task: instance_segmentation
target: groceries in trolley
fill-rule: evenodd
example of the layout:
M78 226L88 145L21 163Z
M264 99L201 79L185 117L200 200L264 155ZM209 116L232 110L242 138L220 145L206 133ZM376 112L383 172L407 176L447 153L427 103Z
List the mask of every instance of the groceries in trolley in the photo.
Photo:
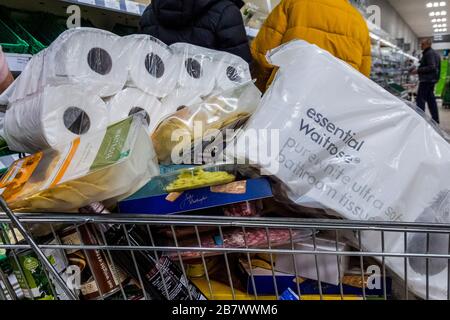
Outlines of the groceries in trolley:
M135 35L121 38L109 32L91 28L78 28L69 30L60 35L49 47L33 57L17 80L12 85L8 108L5 118L5 139L14 151L33 153L71 140L76 136L81 136L104 128L108 125L138 112L145 112L150 133L154 130L159 122L182 106L187 106L202 102L204 98L241 85L251 80L248 64L240 58L233 55L186 44L174 44L171 48L151 36Z
M202 103L183 108L162 120L153 133L152 138L160 163L193 163L212 162L222 154L223 146L220 142L226 142L226 129L239 128L251 115L257 108L260 98L260 92L251 81L205 99ZM201 154L196 154L196 145L200 145Z
M132 194L145 184L153 176L159 174L159 169L151 141L145 128L146 124L142 117L136 115L99 131L76 138L69 143L39 152L15 162L1 180L2 195L12 209L19 211L34 212L38 211L49 212L64 212L76 210L95 201L114 200L113 202Z
M394 222L408 222L449 223L449 192L450 146L437 129L415 110L349 66L322 49L303 41L293 41L268 53L269 63L280 67L275 80L264 97L258 109L247 124L246 130L265 129L275 129L280 131L280 151L262 166L284 184L284 193L291 201L301 205L330 208L344 218L355 220L372 220ZM425 234L411 234L405 240L402 233L385 233L385 252L401 252L407 246L409 253L419 253L448 254L448 235L432 236L427 251ZM442 299L447 297L448 270L446 260L430 259L429 264L429 295L433 298ZM407 274L409 289L421 296L425 296L427 266L425 258L409 259ZM381 252L377 233L362 232L362 245L369 250ZM386 264L401 277L405 277L404 260L386 257ZM257 163L262 157L260 149L255 148L239 152L237 156ZM245 142L244 134L235 142L239 145Z

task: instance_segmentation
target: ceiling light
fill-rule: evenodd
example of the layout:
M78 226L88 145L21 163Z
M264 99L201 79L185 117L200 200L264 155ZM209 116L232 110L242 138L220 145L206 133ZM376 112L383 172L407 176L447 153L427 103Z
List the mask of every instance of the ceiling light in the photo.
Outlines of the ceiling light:
M439 18L440 19L436 19L437 22L441 22L443 20Z
M431 22L434 23L438 22L437 19L432 19Z
M435 12L436 17L437 16L440 16L441 14L441 12Z
M448 13L444 10L445 11L441 11L441 15L444 16Z
M448 20L446 18L442 18L442 22L446 22Z
M438 2L434 2L433 5L433 7L438 7L439 5L439 3Z
M435 25L434 23L433 28L438 28L440 26L436 24Z
M429 8L433 7L433 4L430 2L426 4L426 7Z
M430 11L429 16L435 16L435 12L431 12Z
M444 7L445 5L446 7L446 2L442 1L440 2L440 6Z
M447 28L445 28L441 31L446 32L447 32Z

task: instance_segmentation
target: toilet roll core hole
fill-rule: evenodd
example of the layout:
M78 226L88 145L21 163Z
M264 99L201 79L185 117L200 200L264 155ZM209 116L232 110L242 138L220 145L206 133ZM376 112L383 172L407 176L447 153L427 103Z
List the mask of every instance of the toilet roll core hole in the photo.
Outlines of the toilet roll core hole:
M147 122L147 125L150 125L150 120L151 122L150 116L143 108L139 107L132 107L128 115L129 116L131 116L138 113L143 112L145 121Z
M242 79L239 74L236 68L232 66L228 66L226 70L226 74L228 79L233 82L238 82L238 83L242 81Z
M88 54L87 59L89 67L95 72L101 75L106 75L110 73L111 72L113 63L110 54L105 50L101 48L96 47L91 49Z
M162 77L164 75L165 71L165 66L163 60L157 54L151 53L146 56L145 61L145 67L149 74L158 79Z
M185 67L187 71L187 72L191 77L195 79L199 79L201 77L202 71L202 67L200 63L196 60L192 58L189 58L185 60Z
M77 107L70 107L65 110L63 115L63 119L65 127L74 134L79 135L85 134L89 131L91 123L90 119L87 113L81 109Z

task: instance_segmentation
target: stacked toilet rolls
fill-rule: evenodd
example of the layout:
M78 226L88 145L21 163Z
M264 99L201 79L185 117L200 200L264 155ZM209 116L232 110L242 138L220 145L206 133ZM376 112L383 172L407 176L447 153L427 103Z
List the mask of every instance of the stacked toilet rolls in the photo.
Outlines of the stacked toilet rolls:
M77 136L101 129L140 111L147 121L150 134L161 120L183 106L188 106L202 102L204 98L231 88L251 80L248 64L240 58L230 54L181 43L168 46L156 39L145 35L133 35L122 38L109 32L91 28L79 28L66 31L48 48L33 57L21 75L15 83L5 118L5 138L12 149L22 152L33 152L58 145Z

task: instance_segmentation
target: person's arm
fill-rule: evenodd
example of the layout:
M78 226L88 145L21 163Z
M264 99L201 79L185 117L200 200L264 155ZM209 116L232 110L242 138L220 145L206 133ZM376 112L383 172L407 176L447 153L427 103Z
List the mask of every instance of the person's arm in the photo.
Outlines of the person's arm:
M225 8L221 15L216 32L218 49L222 51L228 52L239 56L250 63L252 59L249 45L242 16L239 9L236 5L232 4Z
M267 52L281 45L285 33L287 28L287 16L285 6L285 1L283 1L277 6L276 6L270 14L261 28L257 36L252 43L251 50L254 61L254 68L253 73L257 80L257 86L264 91L267 83L273 71L274 67L267 62L266 57Z
M423 66L418 68L417 72L419 73L417 74L422 74L437 73L437 69L436 60L432 52L431 53L430 51L426 53L423 58L424 60L424 64Z
M367 41L365 45L363 50L363 54L362 63L360 68L360 72L364 74L365 76L370 77L372 60L371 55L371 43L369 35L367 38Z
M0 94L4 92L11 84L14 80L14 79L8 67L6 59L0 47Z

